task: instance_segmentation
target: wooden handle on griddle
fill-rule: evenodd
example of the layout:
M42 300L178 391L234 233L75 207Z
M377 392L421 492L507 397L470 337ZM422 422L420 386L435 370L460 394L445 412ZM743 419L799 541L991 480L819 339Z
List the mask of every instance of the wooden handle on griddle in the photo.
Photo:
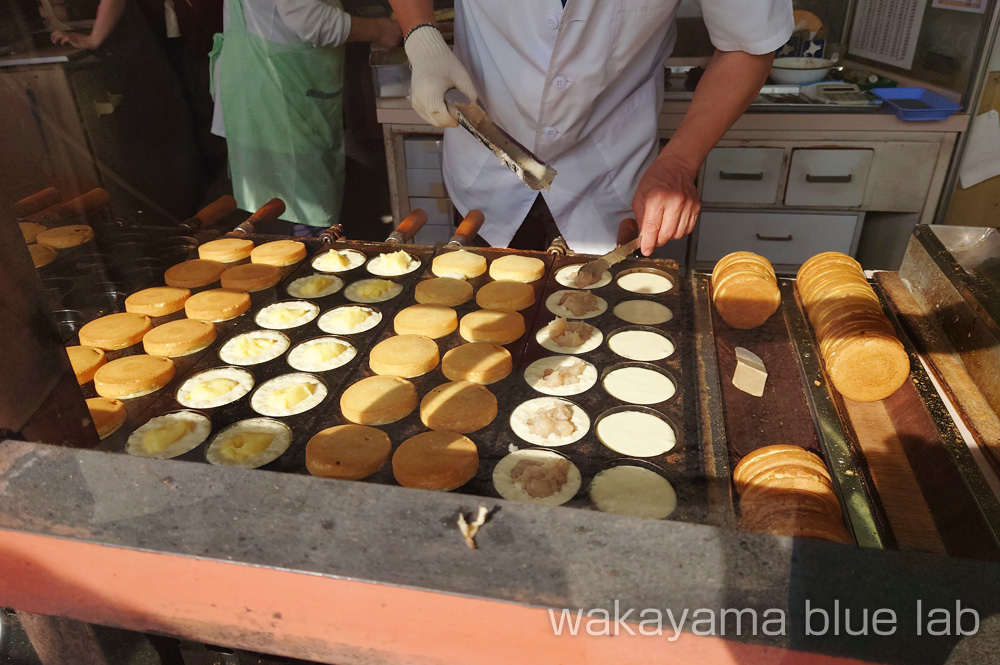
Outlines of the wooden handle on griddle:
M403 219L393 232L388 237L385 242L403 244L409 242L424 225L427 221L427 213L421 209L414 209L407 217Z
M108 192L102 188L96 188L69 201L45 209L31 216L31 220L63 221L94 212L108 204L110 200Z
M546 251L547 253L555 255L570 256L576 254L569 247L562 235L557 235L552 241Z
M209 204L193 215L191 218L180 224L180 228L187 231L196 231L200 229L207 229L221 222L224 218L237 209L237 203L234 197L230 195L224 195L215 201Z
M336 224L331 226L320 234L319 238L321 239L324 244L330 244L344 239L345 235L342 224Z
M22 199L13 204L13 212L15 217L19 218L23 218L58 204L62 200L62 195L60 191L54 187L49 187Z
M484 213L477 209L472 209L464 218L447 244L449 245L468 246L478 234L485 221Z
M233 232L249 235L255 233L255 225L275 221L285 212L286 208L284 201L279 198L273 198L263 205L246 220L234 229Z
M624 245L636 239L639 235L639 229L637 221L632 218L625 218L619 225L617 237L617 245Z

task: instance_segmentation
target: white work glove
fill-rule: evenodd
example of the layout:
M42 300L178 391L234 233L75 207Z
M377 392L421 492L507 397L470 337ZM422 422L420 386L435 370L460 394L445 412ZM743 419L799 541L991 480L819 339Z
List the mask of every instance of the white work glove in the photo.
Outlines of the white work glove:
M473 102L477 100L477 92L467 71L451 51L437 28L427 26L418 28L407 37L404 46L412 70L411 85L411 105L422 118L435 127L456 127L457 123L447 110L444 97L448 90L456 88Z

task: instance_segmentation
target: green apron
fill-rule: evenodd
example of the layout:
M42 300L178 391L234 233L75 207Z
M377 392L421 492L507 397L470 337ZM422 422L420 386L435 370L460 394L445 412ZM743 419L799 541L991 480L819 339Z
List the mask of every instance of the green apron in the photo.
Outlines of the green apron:
M288 207L281 219L291 222L313 226L330 226L339 220L344 188L344 140L342 122L342 100L344 47L317 47L307 43L282 45L247 32L241 0L227 0L229 24L223 34L216 34L210 66L214 75L216 59L219 63L218 100L221 104L235 198L243 210L255 211L274 196L282 199Z

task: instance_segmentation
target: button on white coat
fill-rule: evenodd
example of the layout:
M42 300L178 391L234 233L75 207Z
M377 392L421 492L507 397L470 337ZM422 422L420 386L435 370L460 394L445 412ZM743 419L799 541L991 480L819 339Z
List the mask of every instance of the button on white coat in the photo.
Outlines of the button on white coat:
M553 85L556 89L561 90L565 88L568 84L568 80L565 76L559 75L554 78L552 82Z
M547 127L543 130L545 136L550 139L554 139L559 135L559 130L555 127L549 126L551 127Z
M553 30L557 29L560 23L559 18L554 15L547 15L545 18L545 25L549 28Z

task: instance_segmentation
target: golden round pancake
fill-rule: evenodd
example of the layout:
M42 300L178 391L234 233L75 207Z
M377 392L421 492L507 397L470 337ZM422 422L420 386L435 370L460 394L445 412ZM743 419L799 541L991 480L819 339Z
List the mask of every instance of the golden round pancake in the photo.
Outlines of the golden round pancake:
M749 502L769 500L773 496L791 492L804 492L809 493L827 502L832 510L840 511L840 504L829 480L809 467L793 466L785 466L759 474L749 483L745 487L740 498Z
M735 468L732 475L734 483L738 491L742 491L757 475L765 471L785 465L792 465L807 466L830 480L830 475L825 465L819 456L798 446L784 445L779 444L763 447L751 452L740 461Z
M756 531L761 530L761 526L776 515L798 514L803 515L816 514L825 516L838 521L842 521L841 514L833 509L828 501L816 495L805 492L785 492L767 496L754 501L740 501L740 512L739 527L745 530Z
M188 318L211 322L219 322L229 320L241 315L249 310L251 306L251 297L245 292L237 290L219 288L201 292L190 297L185 304L185 311Z
M439 277L455 277L465 279L472 279L485 273L487 269L487 262L486 257L464 250L441 253L432 260L432 273Z
M851 284L861 287L868 286L868 282L863 273L845 265L835 265L828 268L824 268L821 274L804 278L796 283L805 304L810 304L818 298L823 291L840 285Z
M45 245L35 244L29 244L28 249L34 267L39 268L43 267L56 259L58 254L56 250Z
M780 305L780 292L777 286L763 278L755 277L748 277L735 281L731 281L723 288L713 293L713 301L719 314L726 323L736 329L752 329L761 326L776 312Z
M759 524L757 530L774 535L778 535L802 538L817 539L846 544L854 544L855 540L851 536L842 523L826 515L811 512L803 513L792 512L792 513L773 514Z
M239 261L249 258L254 247L254 242L248 239L234 238L220 238L203 244L198 247L199 258L224 263L230 263Z
M218 262L201 259L192 259L175 265L167 269L164 274L165 283L169 286L192 289L203 287L219 281L221 274L226 268L224 264Z
M373 372L380 375L389 375L410 378L423 375L437 367L439 360L439 350L436 342L424 336L414 335L398 335L379 342L369 353L369 363Z
M433 490L449 491L462 486L476 475L479 465L478 451L474 442L458 433L446 431L435 431L418 434L404 441L393 454L392 463L394 477L399 484L405 487Z
M467 302L472 298L474 289L471 284L461 279L446 277L436 277L420 281L415 288L414 297L417 303L441 305L451 307L456 307Z
M86 346L71 346L66 348L67 353L73 370L79 385L83 385L92 381L97 370L107 362L105 353L101 348Z
M165 316L180 311L184 308L184 304L191 294L190 289L177 287L163 286L161 287L152 287L135 292L126 298L125 303L126 312L145 315L151 317Z
M508 344L517 340L525 333L525 324L522 315L517 312L506 312L491 310L477 310L463 316L460 322L460 334L463 339L469 342L488 342L500 344Z
M906 351L898 339L878 336L870 336L863 339L856 339L838 351L836 356L827 361L827 369L834 387L847 399L862 402L877 401L887 398L903 385L909 376L910 364Z
M127 411L124 403L117 399L101 397L87 399L86 404L100 439L102 440L110 436L120 429L127 417Z
M495 419L498 409L496 397L482 385L466 381L453 381L434 388L425 395L420 404L420 417L425 426L433 430L443 430L468 434L487 426Z
M815 255L803 263L798 270L796 277L797 281L822 265L833 263L838 263L853 266L858 270L862 270L861 265L853 258L843 253L830 251L832 252L825 252Z
M433 339L438 339L446 336L453 332L458 326L458 318L454 309L442 305L418 304L403 308L395 317L393 323L395 332L399 335L421 335Z
M398 421L411 413L417 406L418 398L415 386L405 379L397 376L376 376L363 379L353 384L343 391L340 401L341 410L345 418L354 423L365 425L383 425Z
M144 315L125 312L107 315L94 320L86 324L79 331L78 336L81 345L95 347L107 350L115 350L129 347L140 342L145 334L153 327L150 318Z
M513 367L511 353L504 347L496 343L477 342L464 344L447 351L441 361L442 372L450 381L466 381L486 385L499 381L509 375Z
M383 467L390 458L392 447L389 436L376 428L361 425L349 424L327 428L314 435L307 443L305 455L307 471L313 476L351 480L360 480L373 474Z
M852 316L836 321L826 328L823 336L820 340L820 351L826 362L830 362L840 347L847 343L870 336L877 336L892 339L897 339L888 321L882 316L875 314L853 314Z
M44 225L32 222L20 222L19 227L26 243L30 244L35 242L38 235L48 229Z
M866 293L860 292L838 293L815 304L807 310L810 321L817 330L828 323L852 312L880 312L882 307Z
M535 293L533 287L523 282L508 280L496 280L481 287L476 295L476 303L483 309L514 312L528 308L535 303Z
M729 254L718 260L712 272L711 279L713 284L724 275L730 265L735 262L742 260L763 261L770 265L764 257L748 251L738 251Z
M250 252L251 262L281 267L294 264L304 259L308 253L303 242L291 240L280 240L266 243L256 247Z
M216 340L217 334L214 325L204 321L192 319L181 319L165 323L150 330L143 338L143 347L147 354L172 358L184 356L197 352L206 348Z
M730 261L721 269L717 267L712 276L712 284L713 288L719 288L727 277L746 272L756 272L769 279L776 282L776 277L772 267L768 261L762 257L757 257L753 258L740 258Z
M816 305L828 300L836 299L841 296L850 295L869 298L875 304L879 303L873 289L863 280L841 280L836 282L822 285L811 292L808 297L803 294L803 302L807 307Z
M37 243L51 247L55 249L63 249L75 247L83 244L93 239L94 235L93 229L89 226L85 225L69 225L52 228L38 233L35 239Z
M155 391L167 385L176 373L173 361L167 358L145 355L133 355L114 360L97 369L94 379L96 392L101 396L123 399L138 397Z
M736 280L743 278L750 277L761 279L776 285L777 281L773 271L768 267L756 264L741 265L743 266L734 265L717 279L712 282L713 293L722 290L727 283Z
M536 281L544 275L545 269L545 263L541 259L516 255L506 255L496 259L490 264L489 273L490 277L495 280L510 280L527 283Z
M281 271L276 267L266 264L250 263L228 268L220 276L221 287L227 289L234 289L250 293L265 290L278 284L282 278Z

